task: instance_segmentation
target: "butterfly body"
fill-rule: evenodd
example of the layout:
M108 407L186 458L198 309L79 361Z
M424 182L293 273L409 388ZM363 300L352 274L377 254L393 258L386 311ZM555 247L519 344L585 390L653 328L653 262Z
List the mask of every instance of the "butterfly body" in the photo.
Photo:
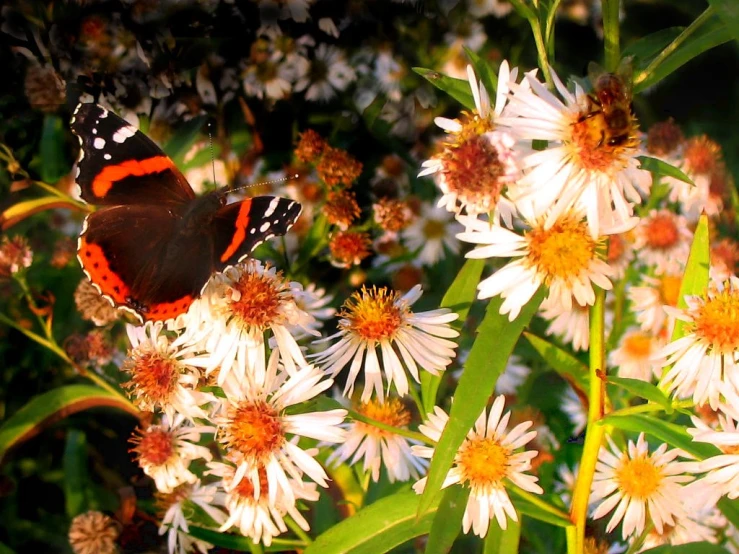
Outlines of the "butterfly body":
M88 278L114 305L132 311L142 320L167 320L184 313L198 296L211 275L248 256L256 246L273 236L284 235L300 215L301 205L289 199L267 196L252 198L227 204L227 191L220 190L198 197L172 161L145 135L105 108L92 104L79 104L72 121L72 131L78 136L81 146L77 182L84 200L99 207L87 217L78 244L78 258Z

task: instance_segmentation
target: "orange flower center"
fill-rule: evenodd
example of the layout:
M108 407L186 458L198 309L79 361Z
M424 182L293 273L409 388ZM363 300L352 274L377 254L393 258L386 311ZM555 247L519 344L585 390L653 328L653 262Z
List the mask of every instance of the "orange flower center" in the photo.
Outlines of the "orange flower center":
M389 426L401 428L407 426L411 419L410 414L399 399L393 398L383 403L373 400L363 404L358 408L359 413ZM391 437L394 433L378 428L373 425L357 421L355 425L360 432L377 437Z
M344 304L340 316L346 320L339 323L340 328L347 330L357 335L366 341L379 341L392 339L403 323L406 309L398 305L399 295L394 292L390 292L386 287L367 289L363 287L361 292L355 292Z
M255 402L243 401L229 410L228 423L225 427L221 440L229 448L235 450L249 460L264 461L273 453L280 449L286 440L282 419L276 410L264 402L260 401Z
M229 304L229 310L245 326L263 329L274 323L281 323L285 317L279 312L282 302L291 296L287 285L280 280L281 276L279 272L275 278L265 274L260 274L255 271L246 271L241 276L238 282L233 285L233 289L238 293Z
M659 250L668 250L676 245L679 240L679 232L675 217L670 213L662 212L652 216L645 221L644 230L647 246L652 249Z
M707 342L713 351L723 354L728 354L736 351L739 346L739 291L735 291L727 284L723 291L716 293L708 298L698 309L694 321L694 333Z
M512 454L511 450L501 445L495 438L476 438L466 440L456 458L461 474L460 483L468 482L470 487L474 489L483 489L487 490L499 487L503 479L508 475L509 461Z
M633 459L622 460L622 464L616 471L616 479L621 490L624 496L640 500L647 500L658 490L662 482L663 476L661 470L657 468L649 457L645 455L641 455Z

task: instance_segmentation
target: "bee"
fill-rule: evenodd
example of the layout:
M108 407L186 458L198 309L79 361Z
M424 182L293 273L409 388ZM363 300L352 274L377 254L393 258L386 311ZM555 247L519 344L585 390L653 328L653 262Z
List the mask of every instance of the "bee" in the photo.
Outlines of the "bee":
M581 117L581 121L586 119L595 118L592 123L600 126L600 142L597 146L605 145L614 147L626 145L634 140L635 119L632 107L632 58L628 57L622 61L616 73L608 73L596 63L590 62L588 69L588 75L593 88L588 97L589 103L588 111Z

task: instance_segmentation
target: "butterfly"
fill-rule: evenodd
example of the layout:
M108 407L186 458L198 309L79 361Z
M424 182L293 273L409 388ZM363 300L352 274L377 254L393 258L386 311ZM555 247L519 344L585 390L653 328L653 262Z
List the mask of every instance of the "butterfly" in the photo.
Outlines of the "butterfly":
M96 104L82 103L77 106L71 121L71 131L78 137L81 147L76 177L82 200L99 207L86 217L78 242L78 258L87 277L113 305L134 313L141 320L166 321L186 312L212 274L247 257L258 245L270 238L286 234L300 215L301 204L286 198L262 196L227 204L228 189L221 189L198 197L170 158L149 138L112 112Z

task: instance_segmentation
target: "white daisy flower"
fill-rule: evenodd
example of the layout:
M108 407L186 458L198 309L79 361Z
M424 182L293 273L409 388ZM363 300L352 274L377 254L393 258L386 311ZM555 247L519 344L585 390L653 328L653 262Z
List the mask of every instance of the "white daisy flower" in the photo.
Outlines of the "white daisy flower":
M557 479L554 483L554 492L559 495L565 505L570 505L576 482L577 476L579 469L579 464L577 464L571 469L567 464L562 464L557 467L556 474Z
M506 490L506 480L529 492L543 494L543 489L537 484L538 478L524 472L531 470L531 461L537 454L535 450L515 452L536 437L536 432L526 432L533 424L529 421L519 424L510 431L506 430L511 413L503 413L506 398L500 394L495 400L488 416L484 409L456 454L453 465L442 484L443 488L457 483L470 488L470 494L463 518L463 530L466 534L471 528L476 536L484 537L487 533L491 519L495 518L500 527L505 530L508 518L518 522L518 516ZM435 407L434 414L428 414L428 421L418 429L433 441L438 441L449 417L441 408ZM411 448L416 456L429 459L433 456L434 447L416 445ZM413 488L418 494L422 493L426 485L426 476L415 484Z
M457 254L460 249L460 242L455 236L463 230L461 225L454 220L452 214L445 209L424 202L421 206L421 213L401 234L403 240L410 251L418 251L413 261L423 266L432 266L443 258L446 252Z
M274 267L264 266L259 260L249 259L239 265L227 268L224 272L214 275L205 287L201 298L195 301L188 312L188 324L182 335L177 339L176 344L187 344L207 352L191 362L205 368L207 375L218 368L218 385L222 386L231 371L235 371L242 377L246 367L262 367L265 361L255 359L264 356L264 336L266 329L272 332L271 343L279 349L285 368L292 374L307 363L293 333L300 329L305 334L317 335L312 327L316 325L314 318L298 306L294 290L303 291L301 284L286 281Z
M179 414L191 418L205 418L206 412L199 407L209 402L214 398L212 394L195 390L201 375L197 365L195 353L190 349L184 349L175 345L163 332L162 322L156 322L137 327L127 324L126 330L131 346L128 356L121 366L121 370L130 374L131 379L122 385L131 392L134 404L141 410L154 412L160 409L170 422Z
M210 462L206 474L221 477L219 484L226 492L223 496L222 502L228 513L228 518L223 522L218 532L224 532L234 527L243 535L251 538L256 545L261 542L269 548L274 537L289 530L283 518L288 514L298 526L306 532L311 527L295 505L298 500L316 501L320 497L315 483L307 483L291 478L287 480L291 491L289 496L279 495L270 502L269 486L265 467L258 470L259 486L255 487L250 479L242 479L235 483L237 467L228 463Z
M136 455L137 462L144 472L153 479L158 490L165 493L169 493L181 484L196 482L197 476L189 470L189 465L194 459L211 460L212 454L207 447L198 445L202 434L212 434L216 431L215 427L206 425L196 426L191 424L181 415L177 415L171 422L165 414L160 424L150 425L145 429L138 428L129 441L135 446L130 451Z
M649 520L660 534L664 531L666 525L675 526L675 517L684 517L683 498L683 484L693 480L693 476L684 474L686 464L674 461L681 452L677 449L667 450L667 444L662 444L654 453L650 453L642 432L635 445L630 439L627 452L622 452L609 436L610 451L601 446L592 487L591 499L599 504L592 517L597 520L616 509L607 526L606 532L610 533L623 519L622 538L641 535Z
M524 364L522 360L519 356L512 354L507 361L506 366L503 372L498 378L495 385L495 394L514 395L518 389L526 380L531 372L531 368Z
M690 250L693 234L688 227L685 217L676 215L669 210L652 210L649 215L641 220L634 230L634 243L633 247L638 254L640 262L655 269L656 275L679 273L686 263Z
M160 492L156 494L156 504L164 514L158 531L160 535L167 534L167 540L169 554L189 554L196 551L207 551L213 546L208 543L197 539L189 535L189 525L185 513L192 514L194 506L198 508L207 514L215 523L220 525L225 519L225 514L215 506L222 504L220 498L223 493L218 493L216 485L203 486L197 481L192 484L181 485L170 493L166 494Z
M631 304L631 309L636 315L636 319L643 332L654 336L667 335L671 334L674 321L665 309L667 307L675 307L678 301L682 278L682 272L669 274L664 274L658 277L642 276L640 286L633 286L628 289L627 295Z
M306 319L302 325L289 326L289 331L296 340L310 336L319 336L320 330L323 326L325 321L334 316L336 312L335 308L328 306L333 300L334 296L326 293L325 288L317 288L315 283L311 283L304 288L300 283L291 283L293 296L298 309L308 314L313 319L309 321Z
M664 345L664 340L637 329L632 329L623 334L616 349L610 351L608 357L609 365L617 368L618 377L637 379L649 382L654 378L661 376L661 371L653 360L654 356Z
M254 96L260 99L265 97L275 100L282 99L291 92L292 88L291 82L294 75L294 68L285 63L283 53L275 51L265 59L256 63L250 63L243 74L242 85L247 96Z
M693 185L671 177L662 178L671 188L669 197L670 201L679 203L681 212L692 222L697 220L701 213L705 212L710 216L715 216L720 212L722 205L720 196L712 195L712 177L721 171L722 155L720 145L704 135L687 139L676 156L677 164L693 182Z
M375 60L373 72L374 81L373 85L377 87L393 102L399 102L402 98L400 84L407 71L405 67L394 57L391 50L387 49L378 53Z
M613 234L609 236L609 242L607 259L608 264L615 270L614 279L622 279L625 275L628 268L635 256L632 234L631 232L620 234Z
M491 14L498 18L502 18L508 15L513 10L513 4L506 0L468 0L467 4L469 13L474 17L481 18Z
M568 309L556 302L546 301L540 307L540 316L550 322L547 328L547 335L554 335L560 337L563 342L572 346L574 351L584 351L589 349L589 307L575 303Z
M495 107L491 106L486 88L477 79L471 66L467 68L470 85L476 108L471 114L463 112L461 119L436 118L435 123L447 133L447 139L437 154L422 163L423 168L418 176L434 175L443 194L437 204L453 213L481 214L494 213L496 222L501 216L509 227L515 209L504 195L508 187L515 184L520 173L513 151L515 140L508 132L497 128L496 122L503 110L508 93L509 81L515 82L518 72L517 68L510 70L506 60L500 66Z
M421 296L421 286L417 285L403 296L384 287L379 289L375 287L356 292L346 301L340 313L339 330L336 334L315 342L320 343L338 340L323 352L315 355L316 362L322 364L326 373L335 376L351 361L343 395L351 396L358 373L364 368L365 383L362 399L363 403L370 399L373 389L380 401L384 399L382 370L384 370L388 388L394 383L400 397L406 395L409 387L406 369L416 382L420 382L418 366L434 375L446 369L455 355L454 349L457 345L451 340L460 334L448 325L459 317L448 309L440 309L418 313L411 312L411 307ZM379 346L381 358L376 354Z
M302 481L303 473L322 487L327 487L327 473L314 458L318 449L303 449L296 444L301 436L331 443L341 443L345 438L345 432L340 426L348 412L342 409L319 412L288 413L289 408L310 400L333 385L332 379L323 379L323 372L314 366L306 366L291 374L278 370L279 354L274 350L266 367L250 367L241 388L228 387L225 391L226 397L214 402L212 419L218 428L217 437L225 449L230 459L239 462L231 485L236 488L242 479L250 480L255 490L255 496L260 494L260 480L266 475L269 502L274 505L278 497L284 497L286 504L295 503L295 495L288 477Z
M670 309L675 317L685 322L685 336L666 345L654 358L661 368L671 366L662 380L668 391L674 391L680 397L692 396L696 404L708 403L715 410L720 401L720 386L724 386L739 391L739 368L737 364L737 354L739 350L739 278L733 277L722 285L713 283L709 286L706 299L691 295L685 298L688 305L686 310Z
M675 521L674 525L665 525L661 533L654 529L648 532L641 547L637 552L643 552L664 545L680 545L698 542L709 542L715 544L717 543L716 529L706 524L706 514L700 513L691 513L693 514L673 517Z
M593 284L609 291L613 287L609 277L614 273L597 252L603 239L593 239L588 230L587 225L577 213L565 212L560 218L547 225L537 220L529 221L530 230L520 235L499 225L493 225L475 218L462 216L458 217L467 230L457 236L462 240L479 245L465 256L469 258L517 258L479 283L479 299L500 295L504 300L500 310L501 314L508 314L511 321L517 317L521 309L534 295L542 285L549 287L547 305L570 310L574 301L581 306L592 305L596 299Z
M511 133L524 141L545 140L550 145L545 150L533 152L520 161L525 173L510 196L517 208L538 217L547 215L549 225L573 207L587 214L587 222L593 237L598 237L602 226L626 226L632 218L633 208L632 203L641 203L640 191L647 193L651 186L651 173L640 169L637 157L640 153L636 119L631 115L626 134L615 137L606 137L604 129L609 129L603 113L591 97L576 84L574 94L568 91L554 71L552 78L561 99L530 73L526 75L527 87L511 83L513 94L502 117L497 124L510 127Z
M347 439L328 457L327 464L342 464L351 458L349 464L353 466L362 459L364 472L371 472L371 477L374 482L379 481L381 466L385 467L390 482L418 479L421 473L428 466L427 462L414 456L411 451L411 445L419 442L401 436L368 423L357 420L343 425L347 430ZM356 411L367 417L393 427L406 429L412 416L399 399L391 398L383 403L373 400L361 404Z
M299 92L305 90L305 99L311 101L326 102L336 96L337 91L344 91L356 78L356 73L348 63L342 50L334 46L322 43L315 50L314 57L306 74L296 81L295 90Z

